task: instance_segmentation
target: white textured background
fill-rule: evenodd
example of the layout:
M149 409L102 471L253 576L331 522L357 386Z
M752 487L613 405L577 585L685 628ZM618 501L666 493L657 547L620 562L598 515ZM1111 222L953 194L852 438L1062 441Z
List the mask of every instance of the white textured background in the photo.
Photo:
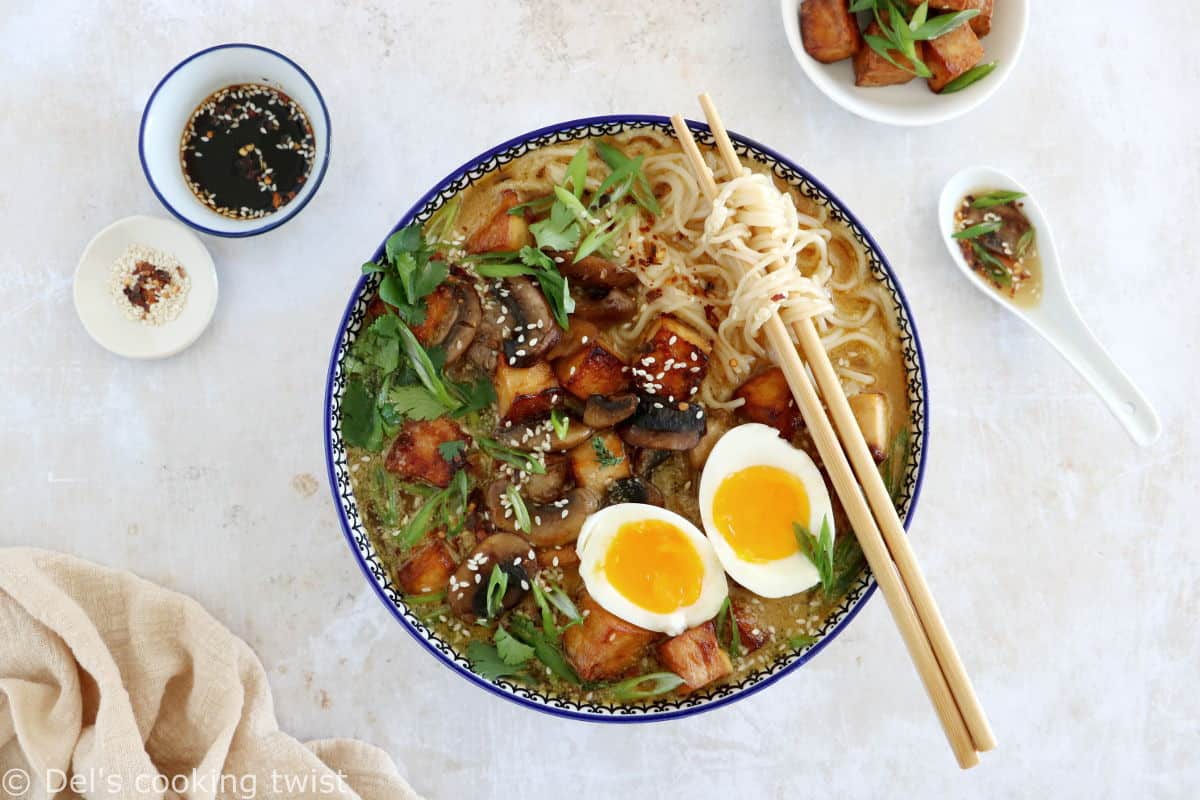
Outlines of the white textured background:
M1023 60L990 104L958 121L930 129L896 130L850 117L808 85L786 46L776 3L513 0L467 4L313 2L45 4L0 0L0 545L44 545L131 570L195 596L256 649L269 670L283 727L301 737L356 736L382 745L404 764L414 787L434 798L639 797L1184 797L1200 785L1199 484L1197 214L1200 203L1200 59L1195 58L1200 12L1187 0L1151 4L1037 2ZM358 267L401 213L436 179L501 139L562 119L609 112L697 113L697 90L713 91L730 126L796 157L828 183L874 232L906 286L928 357L932 405L932 454L914 535L923 562L1002 743L975 771L958 772L882 602L877 598L840 639L798 674L739 704L686 720L639 727L585 725L537 715L475 689L435 662L394 623L357 571L336 522L323 470L321 400L329 344ZM282 229L249 241L206 239L219 266L222 299L211 329L190 351L161 363L133 363L107 354L90 341L74 316L69 285L81 248L98 229L130 213L165 215L145 183L135 153L141 106L162 73L197 48L240 39L276 47L302 63L325 93L334 125L332 167L312 204ZM1167 434L1155 448L1139 451L1052 350L958 277L937 238L933 207L942 182L961 165L989 161L1025 179L1051 218L1078 304L1100 338L1158 406Z

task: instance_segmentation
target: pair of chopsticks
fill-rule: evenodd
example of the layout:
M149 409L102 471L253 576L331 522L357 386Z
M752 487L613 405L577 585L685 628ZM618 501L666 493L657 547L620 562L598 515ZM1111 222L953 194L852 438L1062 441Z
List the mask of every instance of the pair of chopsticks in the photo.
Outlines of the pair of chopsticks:
M960 767L966 769L979 763L978 753L993 749L996 744L992 731L935 601L921 571L891 499L812 321L806 319L791 326L805 359L801 358L779 313L774 313L764 327L768 343L789 385L869 565L884 596L933 705ZM681 114L671 118L677 137L705 195L711 200L718 196L719 188ZM701 94L700 101L721 158L731 175L740 175L743 168L709 95ZM822 396L833 418L832 424L822 405ZM816 388L805 369L805 360L816 382Z

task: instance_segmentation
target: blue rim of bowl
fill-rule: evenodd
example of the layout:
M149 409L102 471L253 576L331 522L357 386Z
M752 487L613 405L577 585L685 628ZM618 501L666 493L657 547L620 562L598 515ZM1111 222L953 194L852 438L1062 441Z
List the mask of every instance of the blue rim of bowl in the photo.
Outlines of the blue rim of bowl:
M322 183L330 162L332 125L326 104L318 86L301 66L283 54L268 47L249 43L227 43L209 47L192 54L176 65L159 81L146 102L139 126L138 143L139 160L150 188L162 205L176 218L193 229L210 235L227 238L244 238L262 234L279 227L297 215L315 196ZM220 231L209 228L188 217L171 205L159 190L146 161L144 149L145 126L148 114L160 90L178 71L194 60L209 53L227 49L250 49L265 52L293 67L310 86L316 95L325 124L324 156L322 166L315 179L312 190L297 204L279 217L272 215L266 218L272 221L262 226L238 231Z
M364 286L370 276L364 275L358 280L342 315L333 345L327 373L323 424L327 476L342 531L360 569L381 602L406 631L440 663L477 686L508 701L557 717L596 723L648 723L682 718L709 711L746 698L766 688L810 661L846 628L875 593L878 585L868 569L868 585L860 599L827 634L787 666L735 694L710 701L698 706L647 715L598 715L551 706L508 692L447 657L430 643L398 610L375 579L357 546L337 488L332 441L332 408L335 377L341 343ZM876 241L853 213L820 181L792 160L748 137L729 131L732 140L758 150L801 174L829 198L844 215L849 223L859 229L891 279L910 328L924 400L922 452L904 524L906 531L916 511L923 485L930 437L929 390L924 356L918 332L909 304L898 279ZM670 118L658 115L618 114L581 118L557 123L516 136L474 157L447 175L420 198L399 220L388 235L410 223L433 198L475 166L510 148L540 136L583 126L619 123L670 125ZM688 127L698 131L710 131L706 124L687 119ZM382 242L371 259L378 260L385 250Z

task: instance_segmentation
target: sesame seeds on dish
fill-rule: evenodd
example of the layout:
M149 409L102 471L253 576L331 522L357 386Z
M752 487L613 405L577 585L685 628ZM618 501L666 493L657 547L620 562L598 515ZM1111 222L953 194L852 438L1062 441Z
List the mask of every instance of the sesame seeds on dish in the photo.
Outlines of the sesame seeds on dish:
M109 282L110 293L115 303L128 319L141 322L150 326L159 326L176 319L184 307L192 283L185 269L172 254L137 244L131 244L113 264Z

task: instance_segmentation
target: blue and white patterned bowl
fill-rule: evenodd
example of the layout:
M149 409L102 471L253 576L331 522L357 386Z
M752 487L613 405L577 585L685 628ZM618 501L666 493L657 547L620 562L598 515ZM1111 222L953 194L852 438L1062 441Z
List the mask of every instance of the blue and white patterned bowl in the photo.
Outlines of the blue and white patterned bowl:
M404 628L433 655L468 680L513 702L554 715L590 721L623 722L660 720L684 716L730 703L768 686L808 661L848 625L875 590L875 580L867 573L854 585L838 609L829 617L814 643L801 651L780 656L776 661L744 678L741 682L637 707L582 703L544 695L528 687L503 680L492 682L474 673L467 661L405 606L401 595L370 541L352 489L346 449L338 424L342 394L346 384L344 360L362 325L368 301L378 276L363 276L354 288L336 334L328 375L324 410L328 473L341 524L354 556L379 597ZM852 213L810 173L780 154L749 139L731 134L739 153L767 166L810 199L827 207L834 218L847 224L867 253L873 272L882 280L895 300L908 383L912 438L910 462L903 481L901 504L906 525L911 519L920 492L928 440L928 404L924 360L909 308L898 282L875 241ZM621 115L582 119L561 123L518 136L478 156L447 176L405 213L392 231L415 221L424 221L456 193L523 154L543 146L642 128L672 131L668 118L657 116ZM689 123L701 142L711 144L711 135L704 124ZM372 258L383 256L382 243Z

